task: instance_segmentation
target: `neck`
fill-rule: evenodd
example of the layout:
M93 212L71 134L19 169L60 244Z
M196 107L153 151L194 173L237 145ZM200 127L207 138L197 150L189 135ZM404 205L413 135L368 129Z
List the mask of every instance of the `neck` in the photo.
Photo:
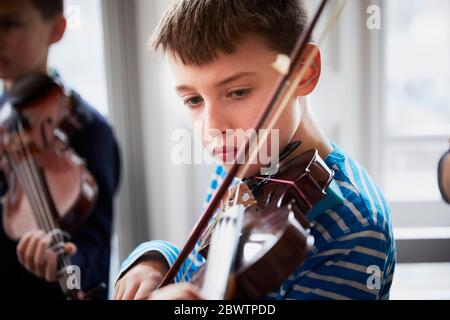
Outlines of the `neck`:
M317 149L322 159L324 159L332 152L333 148L319 126L311 110L307 99L300 99L300 106L302 111L301 120L297 130L292 137L290 141L292 142L297 141L302 141L301 145L297 148L289 158L300 154L308 150Z

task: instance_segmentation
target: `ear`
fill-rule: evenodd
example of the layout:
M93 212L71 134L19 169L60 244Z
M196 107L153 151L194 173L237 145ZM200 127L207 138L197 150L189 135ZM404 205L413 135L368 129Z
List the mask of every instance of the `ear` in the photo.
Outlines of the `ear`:
M306 96L310 94L315 88L320 78L321 72L321 56L320 49L316 45L312 43L308 43L305 48L301 61L298 72L302 71L303 68L303 76L299 86L297 90L297 96ZM310 59L312 61L307 65L306 65Z
M49 44L51 45L56 43L60 41L63 37L65 33L67 25L67 21L65 17L62 15L58 15L57 17L53 18L52 24L52 28L49 40Z

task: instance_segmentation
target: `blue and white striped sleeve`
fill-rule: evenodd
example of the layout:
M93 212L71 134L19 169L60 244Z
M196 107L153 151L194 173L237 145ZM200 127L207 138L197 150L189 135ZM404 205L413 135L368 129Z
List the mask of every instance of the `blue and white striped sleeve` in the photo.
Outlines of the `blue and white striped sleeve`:
M330 243L329 249L311 255L295 275L290 277L290 283L286 289L284 299L307 300L321 300L325 299L340 300L368 300L383 299L384 293L389 291L390 282L385 279L391 279L391 258L389 242L385 239L383 233L373 230L367 230L348 235Z
M179 248L169 242L160 240L156 240L154 241L146 242L137 247L123 263L116 281L121 278L124 273L141 257L145 254L151 252L159 252L165 259L169 266L173 265L180 252ZM175 278L175 282L189 281L193 274L204 264L205 260L199 252L200 240L191 254L181 267ZM213 194L222 180L225 173L224 169L220 166L217 166L212 176L210 185L206 197L204 204L205 208L211 199Z
M137 247L123 263L120 270L117 280L121 278L123 274L127 272L131 266L133 266L135 262L145 254L152 252L158 252L162 255L169 266L172 266L180 253L180 249L176 246L169 242L160 240L156 240L143 243ZM182 265L175 278L176 283L190 280L192 274L200 268L206 260L198 252L198 243L196 248L186 261Z

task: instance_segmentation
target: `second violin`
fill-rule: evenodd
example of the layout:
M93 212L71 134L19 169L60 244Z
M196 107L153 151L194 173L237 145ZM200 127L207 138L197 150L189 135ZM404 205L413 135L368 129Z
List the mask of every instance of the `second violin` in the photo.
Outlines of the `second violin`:
M79 289L71 288L69 278L71 263L64 249L67 233L73 232L87 217L96 202L98 190L96 182L82 160L68 145L69 139L73 133L80 129L83 123L83 115L75 110L70 96L61 85L46 75L30 75L17 82L8 94L8 98L1 108L0 115L0 166L8 191L2 196L3 208L3 224L7 235L13 240L19 240L26 232L39 228L51 235L51 248L59 254L58 263L58 279L63 292L71 299L82 299L84 295Z

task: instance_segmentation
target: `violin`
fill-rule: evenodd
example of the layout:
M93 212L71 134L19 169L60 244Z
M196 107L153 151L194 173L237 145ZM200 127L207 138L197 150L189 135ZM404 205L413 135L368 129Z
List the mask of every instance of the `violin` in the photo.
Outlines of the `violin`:
M260 137L257 148L250 149L250 141L255 141L255 134L262 128L271 129L292 100L308 66L313 62L318 51L312 50L307 54L306 61L302 60L308 42L329 0L322 0L308 26L301 34L290 56L280 54L273 66L281 75L263 111L256 121L252 135L238 151L236 159L246 159L245 155L250 154L250 160L242 166L241 161L237 161L232 165L222 183L215 193L177 258L161 282L159 288L163 287L171 283L181 266L201 239L201 251L207 258L206 265L193 277L192 282L198 285L206 299L222 299L235 298L256 299L260 298L281 284L290 274L296 270L312 248L313 240L307 231L309 227L306 216L313 206L326 196L326 190L333 178L333 171L329 169L319 155L317 150L311 150L296 157L292 160L278 163L278 172L269 176L259 176L246 179L246 183L241 183L234 189L228 189L236 177L245 177L251 163L255 158L259 148L267 139L267 134ZM344 0L338 3L320 39L331 30L341 14L346 1ZM212 224L209 223L222 203L221 213ZM231 200L222 202L228 190Z
M96 203L98 191L97 183L84 162L69 145L69 138L81 128L88 119L86 115L76 109L72 97L62 85L46 75L36 75L32 74L20 79L7 94L7 99L0 108L0 169L7 189L1 198L3 209L3 223L6 235L17 242L26 232L40 228L51 236L50 248L58 254L57 275L60 286L66 297L73 300L83 299L88 296L75 286L70 276L73 272L70 257L66 254L64 245L70 233L74 232L86 219Z
M294 272L312 249L315 240L308 234L309 224L306 218L307 214L317 202L321 201L326 195L326 191L333 178L334 174L321 159L316 150L310 150L296 157L280 167L277 174L269 177L259 176L250 178L229 189L229 197L221 203L221 210L216 219L217 223L212 223L201 240L202 244L200 252L208 257L206 265L193 278L192 282L200 287L203 296L211 300L234 299L260 299L282 283L288 276Z

